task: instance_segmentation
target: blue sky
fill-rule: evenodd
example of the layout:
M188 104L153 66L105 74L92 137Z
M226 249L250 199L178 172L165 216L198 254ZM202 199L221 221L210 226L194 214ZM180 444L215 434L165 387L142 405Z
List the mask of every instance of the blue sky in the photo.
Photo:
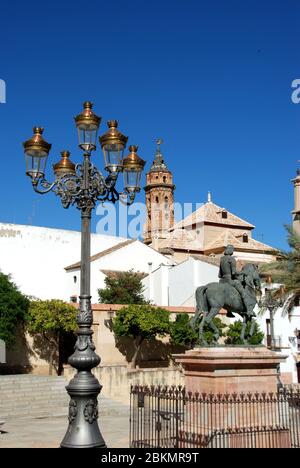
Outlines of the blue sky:
M293 205L293 189L290 181L295 173L300 155L300 106L291 102L291 82L300 77L300 54L299 43L300 5L297 0L218 0L214 1L188 0L116 0L112 2L93 0L80 4L64 0L47 2L2 0L0 10L1 23L0 34L1 53L0 76L7 83L7 103L0 105L1 204L0 221L72 229L80 229L80 218L75 208L64 210L54 195L38 196L33 192L24 172L24 161L21 143L31 135L33 124L44 125L46 138L53 145L48 168L58 160L61 149L70 149L74 161L80 161L73 118L79 111L83 101L90 98L95 104L95 111L104 118L100 132L104 132L106 120L118 118L121 131L128 135L130 143L140 145L139 154L148 161L147 170L153 160L156 137L164 138L163 152L176 184L176 201L200 203L206 200L208 190L212 191L213 201L256 225L256 238L277 247L285 247L285 232L283 225L290 222ZM102 168L102 156L99 148L92 158ZM137 200L144 200L143 191Z

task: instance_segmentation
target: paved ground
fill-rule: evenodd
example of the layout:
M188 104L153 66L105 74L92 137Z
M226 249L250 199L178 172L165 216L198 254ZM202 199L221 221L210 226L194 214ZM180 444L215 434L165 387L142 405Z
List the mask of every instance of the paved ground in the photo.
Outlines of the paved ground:
M50 417L42 419L13 419L7 420L1 429L7 433L0 433L0 448L57 448L65 434L68 422L66 417ZM124 448L128 447L129 429L129 415L120 415L102 416L99 420L100 429L106 443L109 448Z

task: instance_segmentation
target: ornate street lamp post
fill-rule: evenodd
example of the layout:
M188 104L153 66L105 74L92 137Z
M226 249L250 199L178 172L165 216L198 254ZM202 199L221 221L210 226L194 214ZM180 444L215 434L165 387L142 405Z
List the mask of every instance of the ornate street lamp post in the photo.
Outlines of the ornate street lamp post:
M70 160L70 154L67 150L61 153L62 159L53 166L55 177L54 182L48 182L45 178L45 172L47 160L51 147L43 138L43 127L34 127L34 136L23 144L25 152L26 164L26 173L31 179L33 188L37 193L42 194L53 192L61 198L61 202L64 208L68 208L72 205L76 205L81 212L81 268L80 301L79 312L77 318L78 327L77 338L73 354L68 361L78 372L66 388L71 399L69 405L69 426L60 447L69 448L105 448L106 446L98 426L98 407L97 398L101 390L101 386L90 370L100 365L100 358L95 352L95 347L92 340L92 330L93 318L91 305L90 282L90 234L91 214L98 200L102 202L109 201L113 203L120 201L127 205L133 204L136 193L140 191L140 179L145 163L137 154L138 147L130 146L130 154L123 160L127 139L117 128L118 124L115 120L108 122L109 131L99 138L104 155L105 169L109 174L105 177L91 162L91 154L96 148L97 135L101 120L93 111L91 102L85 102L83 110L75 119L78 132L79 146L83 152L83 162L76 165ZM118 176L122 171L124 178L124 190L121 194L115 189Z
M270 315L270 324L271 344L270 349L275 351L276 347L275 339L274 324L274 316L277 310L284 305L284 301L282 297L281 296L277 298L272 293L272 289L268 288L265 291L265 298L260 301L259 306L264 310L268 310ZM272 282L272 278L269 278L268 283ZM281 287L280 292L282 292L282 288Z

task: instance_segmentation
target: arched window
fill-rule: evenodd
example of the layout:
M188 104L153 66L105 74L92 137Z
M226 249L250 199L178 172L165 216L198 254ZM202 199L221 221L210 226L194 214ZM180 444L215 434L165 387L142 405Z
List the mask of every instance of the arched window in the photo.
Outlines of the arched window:
M166 176L163 176L163 183L166 183Z
M243 234L243 243L248 243L249 241L249 239L248 234L244 233L246 234Z
M158 205L159 202L159 198L160 197L156 196L155 200Z
M165 203L165 209L169 209L169 201L167 195L164 199Z

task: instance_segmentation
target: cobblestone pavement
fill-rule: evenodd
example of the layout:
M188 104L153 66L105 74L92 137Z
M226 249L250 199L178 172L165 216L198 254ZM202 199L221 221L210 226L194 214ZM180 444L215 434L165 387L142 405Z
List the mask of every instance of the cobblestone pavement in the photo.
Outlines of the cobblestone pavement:
M66 417L48 417L50 418L36 419L23 418L6 420L4 425L0 427L5 433L0 434L0 448L58 448L65 434L67 428L68 422ZM109 448L124 448L128 447L129 431L129 417L126 415L112 415L110 416L102 416L99 420L100 429L106 443Z

